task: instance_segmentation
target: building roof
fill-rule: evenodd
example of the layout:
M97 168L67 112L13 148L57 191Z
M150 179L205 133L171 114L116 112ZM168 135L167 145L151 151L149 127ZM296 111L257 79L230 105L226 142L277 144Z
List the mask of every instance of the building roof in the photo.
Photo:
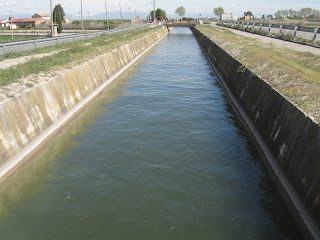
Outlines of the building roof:
M42 17L49 17L49 15L45 13L36 13L33 15L38 15Z
M26 22L39 21L49 21L49 20L41 18L26 18L22 19L12 19L12 23Z

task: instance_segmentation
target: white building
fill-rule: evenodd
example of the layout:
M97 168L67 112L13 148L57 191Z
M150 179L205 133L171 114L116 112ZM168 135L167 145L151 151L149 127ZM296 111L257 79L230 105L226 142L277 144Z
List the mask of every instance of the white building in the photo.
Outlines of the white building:
M11 29L17 29L17 25L14 23L12 23L12 28L11 25L11 21L8 19L4 19L6 20L0 20L0 27L9 27Z
M232 17L232 13L223 13L221 17L221 20L232 20L233 18Z

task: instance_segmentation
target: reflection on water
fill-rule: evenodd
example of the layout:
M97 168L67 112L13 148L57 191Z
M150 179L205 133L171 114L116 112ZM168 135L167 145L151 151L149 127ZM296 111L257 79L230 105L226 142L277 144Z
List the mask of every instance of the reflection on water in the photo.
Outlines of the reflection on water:
M278 194L272 186L255 148L227 101L198 45L188 29L176 28L130 71L92 103L62 131L13 178L2 188L0 202L2 209L0 223L0 239L6 239L240 239L278 239L295 238L294 227Z

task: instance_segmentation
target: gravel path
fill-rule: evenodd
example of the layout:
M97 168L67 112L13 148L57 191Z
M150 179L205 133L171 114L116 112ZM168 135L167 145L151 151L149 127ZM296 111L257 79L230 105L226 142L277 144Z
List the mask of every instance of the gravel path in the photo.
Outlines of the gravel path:
M316 55L320 55L320 48L317 48L313 47L285 41L278 39L268 37L250 33L234 29L229 28L225 28L237 34L242 35L246 37L249 37L261 40L263 42L267 43L271 43L277 45L281 47L285 47L290 49L302 52L310 52ZM220 27L214 24L212 26L216 27ZM221 27L219 28L223 28L225 27Z

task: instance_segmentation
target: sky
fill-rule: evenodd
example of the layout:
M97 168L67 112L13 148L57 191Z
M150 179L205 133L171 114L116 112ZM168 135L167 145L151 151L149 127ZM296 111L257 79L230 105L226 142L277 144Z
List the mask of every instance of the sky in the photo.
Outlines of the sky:
M161 8L165 10L170 17L177 17L174 13L177 7L184 6L186 10L186 14L201 14L203 16L214 17L213 9L217 7L223 7L226 13L231 13L240 17L246 11L251 11L255 16L259 16L273 14L278 10L291 9L297 10L305 7L309 7L320 10L320 0L281 0L267 0L263 1L251 0L172 0L156 0L156 8ZM9 15L10 10L17 19L22 14L29 14L31 15L37 12L41 12L50 13L50 0L0 0L0 15ZM135 9L138 12L148 12L153 9L153 0L107 0L108 11L112 12L119 11L119 2L123 12L128 11L129 6L132 13ZM78 19L81 0L52 0L53 5L60 3L65 11L67 17L74 19ZM105 12L105 0L82 0L84 16L88 14L92 16L96 14Z

